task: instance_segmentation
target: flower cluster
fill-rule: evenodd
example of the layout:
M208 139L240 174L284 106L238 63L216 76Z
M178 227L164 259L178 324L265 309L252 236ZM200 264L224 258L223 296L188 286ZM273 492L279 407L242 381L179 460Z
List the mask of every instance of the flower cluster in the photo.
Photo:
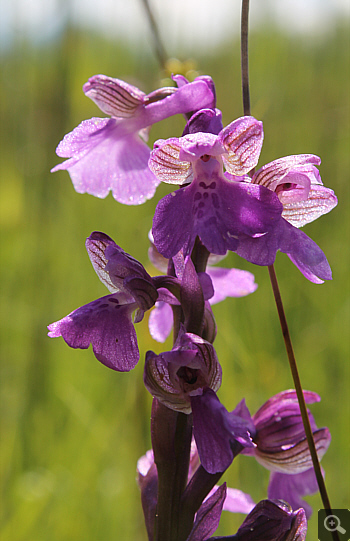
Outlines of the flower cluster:
M303 540L306 534L306 520L312 510L301 498L318 490L295 391L285 391L271 398L252 417L243 399L230 413L217 396L222 381L222 369L213 345L216 335L216 325L211 306L229 296L238 297L253 293L257 286L251 273L235 269L220 268L214 265L230 250L256 265L272 265L278 251L285 253L308 280L318 283L331 279L331 270L323 251L299 228L328 212L338 203L333 191L323 186L318 168L321 159L311 154L296 155L278 159L256 170L263 142L263 123L250 116L244 116L223 127L220 112L216 107L215 85L209 76L202 76L189 83L182 75L173 76L176 87L161 88L147 95L135 87L117 79L99 75L88 80L82 89L110 118L94 118L83 122L62 140L56 154L69 159L52 170L67 169L78 192L103 197L111 190L115 200L125 204L139 204L152 197L160 182L176 185L176 189L158 202L153 220L149 258L163 274L151 277L142 264L129 255L104 233L94 232L87 238L86 247L93 267L110 294L84 305L48 327L50 337L62 336L70 347L86 349L91 343L96 359L116 371L130 371L140 361L135 324L142 320L145 312L152 309L149 319L150 334L163 343L173 328L174 343L172 349L159 354L147 351L144 368L144 384L154 398L151 429L153 449L138 463L139 481L148 537L153 540L155 529L160 540L167 520L178 533L178 538L190 541L203 541L216 531L222 508L249 514L233 538L248 540L268 539ZM255 505L249 496L224 486L217 487L216 481L238 455L252 456L271 472L267 500ZM152 152L145 142L151 125L175 114L184 114L186 121L182 136L156 141ZM309 412L318 456L322 457L331 441L328 428L318 429ZM170 515L166 519L162 513L164 490L172 490ZM306 403L320 400L315 393L304 391Z

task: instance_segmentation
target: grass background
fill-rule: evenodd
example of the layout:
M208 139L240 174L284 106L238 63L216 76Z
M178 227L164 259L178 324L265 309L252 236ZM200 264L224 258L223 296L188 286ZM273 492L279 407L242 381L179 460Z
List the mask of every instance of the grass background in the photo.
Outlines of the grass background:
M154 273L147 260L147 237L156 203L169 189L161 185L154 199L139 207L121 206L110 196L103 200L75 193L67 172L48 173L58 161L54 151L59 140L83 119L100 115L95 105L84 97L80 87L92 74L101 73L125 79L148 92L158 87L160 75L155 61L145 49L132 52L120 44L68 27L60 40L37 49L21 41L2 57L0 96L1 120L0 220L1 226L1 440L2 540L17 541L146 540L135 475L136 461L150 446L149 427L151 399L142 384L143 356L147 348L159 352L168 347L155 343L147 334L147 320L137 326L142 360L131 374L114 373L97 362L91 351L70 350L61 339L51 340L46 337L46 325L107 292L91 268L83 243L92 230L103 230ZM349 507L349 147L349 30L340 24L336 32L322 39L307 40L283 35L271 28L250 35L250 66L252 114L264 122L265 141L259 165L288 154L313 153L322 156L321 174L325 185L334 189L339 199L338 208L304 229L325 251L333 270L333 281L322 285L310 284L283 254L277 254L276 268L304 388L320 393L323 402L311 407L318 426L329 426L333 441L322 462L331 501L335 508ZM231 253L224 264L253 271L260 287L251 297L229 300L215 307L219 334L215 343L224 375L219 397L230 410L244 397L252 413L273 394L293 386L289 370L266 268L254 267ZM199 70L214 77L224 125L242 114L240 79L239 42L235 41L195 61ZM269 473L249 458L239 457L224 476L229 485L251 493L256 501L265 498ZM156 138L180 135L184 123L180 117L163 122L151 130L151 144ZM232 535L244 517L224 512L217 535ZM307 540L317 539L317 511L311 520ZM321 505L318 494L308 498L316 511Z

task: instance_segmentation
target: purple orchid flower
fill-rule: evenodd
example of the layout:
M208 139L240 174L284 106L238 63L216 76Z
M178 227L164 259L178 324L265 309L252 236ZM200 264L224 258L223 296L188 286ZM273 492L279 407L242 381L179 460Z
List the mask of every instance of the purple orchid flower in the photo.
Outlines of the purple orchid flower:
M267 247L271 254L278 250L285 252L307 279L315 283L321 283L332 278L332 273L325 255L315 242L302 232L297 229L314 220L333 209L337 203L337 199L333 191L323 186L319 172L315 165L319 165L321 161L319 157L312 155L298 155L296 156L288 156L274 161L264 166L255 173L252 178L252 183L266 187L277 194L283 206L282 219L272 234L265 239L260 238L248 239L246 243L238 247L237 253L241 256L256 264L261 264L265 260Z
M286 500L295 510L302 506L305 510L308 519L312 513L311 507L300 498L318 490L311 457L306 438L297 398L295 390L289 390L280 393L269 399L252 417L256 432L253 440L257 447L249 449L243 449L242 453L255 457L257 461L272 472L268 490L268 497ZM319 459L323 457L331 441L331 437L328 428L318 429L311 413L308 411L311 426ZM305 403L312 403L320 401L320 397L315 393L308 391L304 391ZM243 400L235 412L239 416L239 409L242 405L245 413L247 411Z
M191 333L186 333L182 327L172 350L158 355L150 351L146 355L146 360L144 374L144 383L150 393L168 408L188 414L192 412L194 435L201 462L207 472L214 473L225 471L231 463L235 455L245 446L254 447L252 439L256 431L248 413L245 419L240 410L240 415L229 413L216 396L216 392L221 384L221 367L218 361L214 348L211 343Z
M231 269L211 266L211 263L215 263L225 256L216 256L210 255L206 272L210 279L213 287L213 293L206 302L206 308L207 314L209 317L210 306L220 302L229 297L242 297L254 292L258 286L254 280L254 275L248 271L232 268ZM173 324L173 313L169 304L161 301L157 301L154 308L151 312L149 318L149 330L152 337L159 342L164 342L170 334ZM149 250L149 258L154 266L159 270L163 272L167 272L168 264L168 260L161 255L153 244L153 238L150 233L151 246ZM181 251L174 259L177 277L181 279L185 264L185 260Z
M249 116L240 118L221 130L221 112L208 109L197 113L189 122L183 137L157 141L151 154L149 166L159 180L168 183L182 185L180 189L166 196L158 203L154 217L152 230L156 247L164 257L171 258L182 249L185 256L191 252L197 235L211 253L222 255L228 250L236 251L242 239L264 235L272 231L278 222L283 208L276 195L264 187L247 182L227 180L224 175L223 164L232 175L239 176L245 175L257 164L263 140L262 123Z
M261 500L255 507L246 518L234 536L224 537L196 538L190 541L222 541L226 540L239 541L305 541L307 530L307 523L303 509L299 509L294 512L285 502L278 500Z
M313 221L322 215L331 211L337 204L337 199L333 191L323 185L319 172L316 165L320 165L321 160L318 156L306 154L307 155L293 155L278 159L265 165L254 174L252 178L253 183L264 186L275 192L283 205L282 217L296 227L301 227Z
M132 313L136 311L134 322L136 323L142 320L145 311L150 309L158 298L164 298L157 288L162 286L162 280L169 277L151 278L142 265L114 243L112 239L103 233L93 232L87 240L86 247L92 264L101 281L107 286L111 294L89 303L79 308L60 320L48 326L50 338L62 336L68 345L73 348L87 349L92 344L94 354L99 361L108 367L118 371L129 371L136 365L139 359L139 353L136 335L132 319Z
M156 247L163 256L172 257L182 248L186 254L191 252L197 234L210 252L223 255L226 250L231 250L252 263L260 265L273 265L278 249L287 255L307 279L315 283L321 283L332 278L331 269L324 254L317 244L295 226L299 226L330 210L337 202L332 191L318 185L320 177L313 163L319 163L319 159L308 155L277 160L259 171L252 180L246 175L257 163L263 139L262 124L252 117L242 117L218 132L220 115L218 111L198 111L190 120L182 138L157 142L150 158L150 168L161 181L183 185L180 189L162 199L157 206L153 223L153 233ZM249 190L248 185L268 189L276 195L278 200L269 198L265 191L258 192ZM175 221L179 224L176 229L171 226ZM181 224L177 219L178 215L182 217ZM227 170L223 174L223 164Z
M114 198L121 203L135 205L140 204L153 197L159 181L148 168L150 150L146 144L139 136L145 137L151 125L175 114L191 112L203 107L215 107L215 95L211 79L202 77L179 88L162 88L147 95L135 87L120 80L102 75L95 75L83 87L84 93L93 100L104 113L112 118L94 118L84 121L61 141L56 150L58 156L70 159L53 168L52 172L63 169L68 170L77 193L88 193L101 198L105 198L111 189Z

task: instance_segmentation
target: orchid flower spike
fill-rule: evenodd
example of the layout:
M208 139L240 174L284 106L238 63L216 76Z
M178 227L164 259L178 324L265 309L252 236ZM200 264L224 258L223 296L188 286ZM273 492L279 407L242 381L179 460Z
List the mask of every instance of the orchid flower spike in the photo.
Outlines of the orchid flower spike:
M53 168L52 172L64 169L68 170L77 193L88 193L101 198L106 197L111 189L114 198L121 203L132 205L140 204L153 197L157 186L160 182L148 168L150 149L142 139L147 137L150 126L173 115L191 112L203 107L213 107L215 103L215 89L210 78L201 77L191 83L185 84L179 88L162 88L148 95L134 86L123 81L102 75L97 75L90 78L83 88L85 95L92 99L102 111L112 118L93 118L84 121L61 141L56 150L57 155L69 159Z

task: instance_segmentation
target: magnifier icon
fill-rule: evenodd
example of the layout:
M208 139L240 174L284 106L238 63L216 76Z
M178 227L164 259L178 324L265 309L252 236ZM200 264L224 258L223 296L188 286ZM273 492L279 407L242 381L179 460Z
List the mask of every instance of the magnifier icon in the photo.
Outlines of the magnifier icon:
M337 530L339 533L344 534L346 533L346 530L341 526L340 519L335 515L328 515L324 520L324 526L329 532L333 532Z

